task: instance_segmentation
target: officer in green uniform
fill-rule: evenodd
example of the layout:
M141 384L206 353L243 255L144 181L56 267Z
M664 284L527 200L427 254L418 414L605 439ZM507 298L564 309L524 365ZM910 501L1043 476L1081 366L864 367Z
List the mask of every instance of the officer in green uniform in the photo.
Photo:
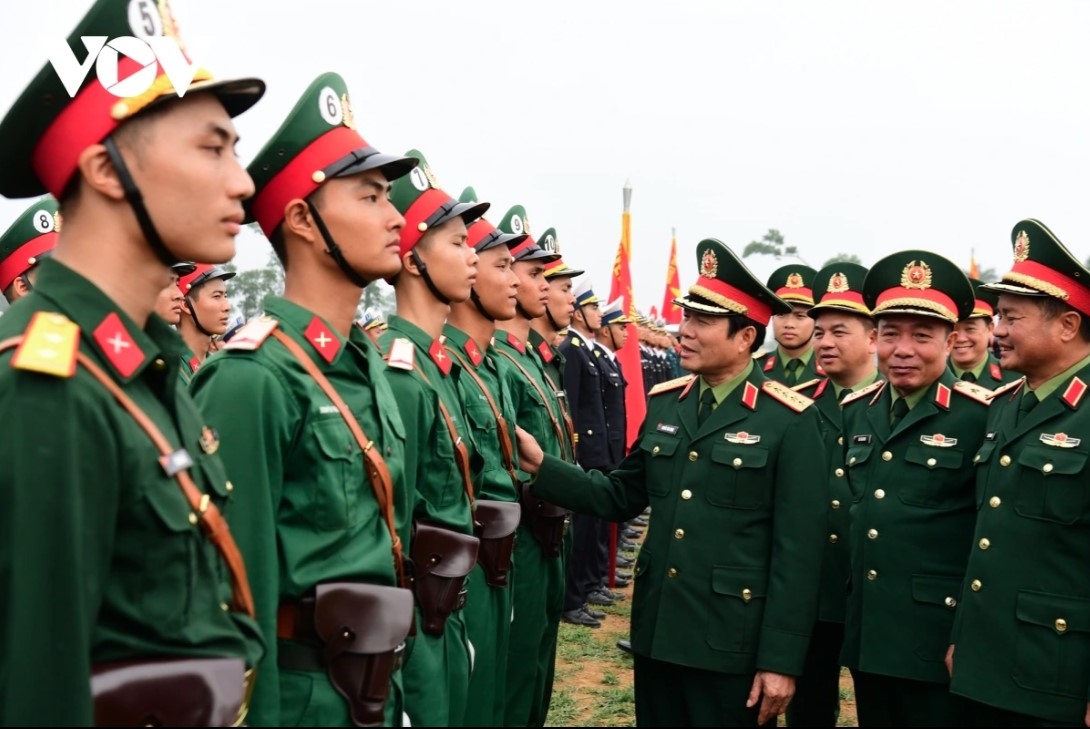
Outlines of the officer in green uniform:
M951 371L960 379L977 383L992 390L1018 379L1020 374L1004 371L997 357L990 352L993 336L995 311L998 301L998 294L982 287L984 282L970 277L976 299L970 316L954 325L956 337L949 360Z
M633 517L650 505L654 514L636 563L631 634L635 663L636 720L639 726L752 726L776 718L791 700L796 676L802 673L810 631L817 613L824 493L811 487L812 472L825 469L818 416L809 399L764 376L751 358L773 313L787 312L790 306L764 287L725 244L709 238L696 247L700 276L687 295L674 301L686 311L680 331L683 365L694 374L653 390L642 430L628 457L608 476L579 469L543 452L521 430L518 436L523 469L537 474L533 492L569 507L619 521Z
M468 300L476 274L477 253L467 243L467 227L483 215L489 203L461 203L440 188L422 153L412 149L408 154L420 164L391 188L391 200L407 220L400 236L401 269L393 280L398 312L389 319L389 329L378 337L378 345L387 360L387 378L414 446L407 456L406 479L414 488L413 562L417 604L418 631L407 650L405 672L406 712L415 726L463 726L473 657L461 608L470 597L463 583L476 562L479 541L474 535L474 488L472 477L480 457L469 428L458 387L463 372L444 347L441 334L452 303ZM427 585L445 579L440 596Z
M853 391L870 386L879 377L875 366L876 336L875 325L863 300L862 287L868 269L854 263L837 263L819 270L813 277L812 289L816 304L808 311L815 324L813 338L814 358L827 375L799 384L794 389L812 398L820 416L825 450L830 459L823 481L827 484L826 501L826 521L827 537L821 571L821 592L817 622L814 626L804 672L799 678L795 695L787 710L788 726L836 726L839 713L841 653L850 569L849 534L849 508L852 501L845 471L841 401Z
M999 293L996 333L1004 369L1022 373L1026 378L995 390L983 442L973 457L976 467L976 525L948 657L952 664L951 692L971 699L976 726L1082 726L1090 724L1090 619L1090 588L1085 575L1090 558L1090 501L1087 497L1087 462L1090 455L1090 411L1086 394L1090 376L1090 271L1038 220L1022 220L1013 228L1014 260L1012 269L987 287Z
M106 90L93 72L70 95L50 64L40 70L0 122L0 194L13 199L52 193L66 215L53 257L40 263L34 289L0 319L0 411L18 414L19 423L0 440L0 490L5 504L0 517L0 627L5 647L0 662L0 725L46 725L228 723L238 720L244 699L244 672L261 658L262 646L245 569L220 511L230 502L230 486L212 434L188 394L176 386L180 344L175 332L151 312L178 259L230 260L244 201L254 184L230 151L236 137L231 117L254 105L265 89L260 80L217 81L201 70L180 99L160 67L150 66L156 77L143 95L121 99ZM82 37L173 36L176 27L167 2L139 6L117 0L95 1L65 42L82 54ZM121 60L122 75L137 64ZM116 661L136 663L126 671Z
M404 219L386 198L390 182L414 168L415 160L381 153L363 139L356 128L346 85L337 73L323 73L312 82L249 167L258 190L247 211L268 238L285 271L285 296L266 298L264 316L252 320L197 371L190 388L222 439L224 459L233 478L236 503L231 514L255 584L259 620L270 649L258 672L250 720L253 725L351 726L355 722L400 724L402 699L396 660L412 619L412 601L400 568L407 553L408 531L398 529L407 519L410 492L405 486L406 433L393 395L382 373L385 364L353 320L364 285L399 270L395 244ZM362 689L352 665L374 665L374 679ZM341 628L368 645L343 645L331 628ZM353 613L353 620L342 624L342 613Z
M467 244L478 253L477 277L468 301L452 303L447 325L443 329L446 351L463 370L457 384L480 462L472 478L477 495L476 523L481 542L478 563L467 579L469 598L463 612L469 639L474 648L474 666L470 679L465 721L466 726L504 726L513 584L517 576L511 565L515 536L521 515L517 459L513 450L516 415L512 395L501 378L499 358L492 341L497 325L514 318L518 283L510 250L527 239L527 234L504 234L483 217L469 225ZM466 204L478 202L475 190L466 187L459 199Z
M55 245L61 223L58 204L53 196L47 195L34 203L19 216L0 237L0 290L10 305L32 291L37 274L37 264L50 255Z
M851 570L842 661L853 673L860 726L957 726L964 721L963 704L948 693L948 676L942 664L966 562L973 521L972 458L983 439L989 390L954 378L946 362L954 338L953 325L972 310L974 298L968 279L954 264L934 253L909 249L886 257L871 266L863 285L864 302L877 321L877 364L888 379L852 393L843 400L844 434L848 478L854 502L851 508Z
M178 330L188 350L180 371L182 383L188 385L194 373L211 353L218 350L221 338L229 327L230 304L225 283L237 274L217 265L197 264L193 271L180 277L178 286L184 297L183 315L179 321Z
M522 522L517 531L514 560L516 577L513 592L513 615L508 652L508 670L505 724L509 726L544 726L551 700L556 632L562 607L554 603L558 592L562 595L565 573L563 555L570 512L531 496L524 484L521 489ZM541 357L535 356L529 343L532 321L545 315L551 285L544 275L546 265L559 259L558 254L541 249L530 237L512 249L513 268L519 281L515 317L496 330L495 341L501 377L511 393L518 426L530 431L551 454L571 459L571 440L556 395L546 380ZM511 234L531 234L525 210L521 205L514 205L499 223L499 230Z
M826 375L814 355L812 336L815 321L807 315L814 304L813 281L816 271L808 266L797 264L788 264L771 273L766 285L779 297L790 304L792 308L790 312L776 315L772 318L773 336L777 343L777 349L762 360L761 367L766 377L792 386Z

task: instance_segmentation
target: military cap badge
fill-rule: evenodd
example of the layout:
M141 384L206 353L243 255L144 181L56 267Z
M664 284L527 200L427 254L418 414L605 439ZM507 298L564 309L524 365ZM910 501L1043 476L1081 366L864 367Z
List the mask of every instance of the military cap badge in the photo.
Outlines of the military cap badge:
M1015 260L1021 262L1027 260L1029 253L1029 248L1030 242L1028 234L1024 230L1020 230L1017 234L1013 253Z
M924 262L917 263L914 259L904 267L901 278L901 287L908 289L915 289L924 290L930 288L932 284L932 275L931 268Z
M718 270L718 261L714 251L709 249L704 252L701 260L700 275L707 278L716 278Z

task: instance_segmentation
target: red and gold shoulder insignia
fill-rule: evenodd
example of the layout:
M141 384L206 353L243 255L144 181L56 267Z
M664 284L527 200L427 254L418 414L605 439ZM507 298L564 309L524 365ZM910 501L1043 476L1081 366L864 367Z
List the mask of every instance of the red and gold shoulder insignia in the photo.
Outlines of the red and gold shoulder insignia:
M848 404L864 398L870 395L874 396L870 404L874 404L886 384L886 380L878 380L870 385L857 391L855 391L845 397L841 402L842 406L846 406Z
M995 389L990 393L989 397L993 400L999 396L1009 392L1012 398L1018 392L1025 382L1025 377L1020 378Z
M985 387L966 381L959 380L954 383L953 387L954 391L975 401L990 407L992 400L992 391Z
M689 385L696 380L695 376L691 374L660 383L652 387L648 396L654 396L666 392L676 390L684 386Z
M820 378L815 378L808 381L791 386L791 389L800 392L813 386L818 385L818 389L814 393L813 397L817 397L824 388L825 385L820 383L827 383L829 380L823 380Z
M784 384L771 380L766 380L762 385L761 389L768 395L786 406L790 409L796 412L802 412L813 404L813 400L793 390Z
M37 312L32 318L14 355L11 364L16 369L36 372L56 377L69 378L75 375L80 334L80 329L77 325L62 314L51 312Z

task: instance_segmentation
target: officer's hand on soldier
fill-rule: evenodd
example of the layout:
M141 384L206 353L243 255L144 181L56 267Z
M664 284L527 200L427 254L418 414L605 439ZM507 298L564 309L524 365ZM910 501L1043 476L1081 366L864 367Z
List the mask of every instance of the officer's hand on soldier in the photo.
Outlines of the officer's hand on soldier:
M760 706L757 724L762 726L767 722L776 719L779 715L784 713L795 691L796 679L792 676L765 671L757 671L746 706L751 708L760 700Z
M527 473L536 474L541 466L544 454L534 437L516 424L516 431L519 468Z

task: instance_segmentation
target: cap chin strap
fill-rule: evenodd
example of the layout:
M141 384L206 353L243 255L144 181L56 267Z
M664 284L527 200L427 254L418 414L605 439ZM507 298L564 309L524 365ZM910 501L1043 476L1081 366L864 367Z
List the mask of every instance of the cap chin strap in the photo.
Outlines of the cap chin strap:
M449 306L452 302L449 298L442 294L431 278L426 265L418 253L415 247L409 252L413 260L417 267L420 274L431 293L442 303Z
M189 294L185 294L185 301L187 307L188 307L190 316L198 331L203 335L211 337L215 336L214 333L210 332L202 325L197 316L196 310L192 300Z
M28 272L19 275L18 277L24 284L28 292L33 291L34 287L30 280L29 275L29 269Z
M495 322L497 318L485 309L474 286L471 290L470 296L471 300L481 315L490 322Z
M169 267L181 261L167 249L156 229L144 204L141 192L136 185L112 136L106 138L103 143L109 158L118 175L127 201L132 209L143 234L150 247L162 263Z
M558 332L561 331L562 327L560 327L551 313L551 309L547 303L546 308L546 315L549 321L552 326L554 331Z
M516 313L523 318L528 321L532 321L535 317L531 316L525 309L521 304L521 302L516 301Z
M362 289L372 283L364 278L348 264L340 248L333 239L327 227L312 202L307 198L306 203L327 247L325 252L330 255L341 270L351 282Z

